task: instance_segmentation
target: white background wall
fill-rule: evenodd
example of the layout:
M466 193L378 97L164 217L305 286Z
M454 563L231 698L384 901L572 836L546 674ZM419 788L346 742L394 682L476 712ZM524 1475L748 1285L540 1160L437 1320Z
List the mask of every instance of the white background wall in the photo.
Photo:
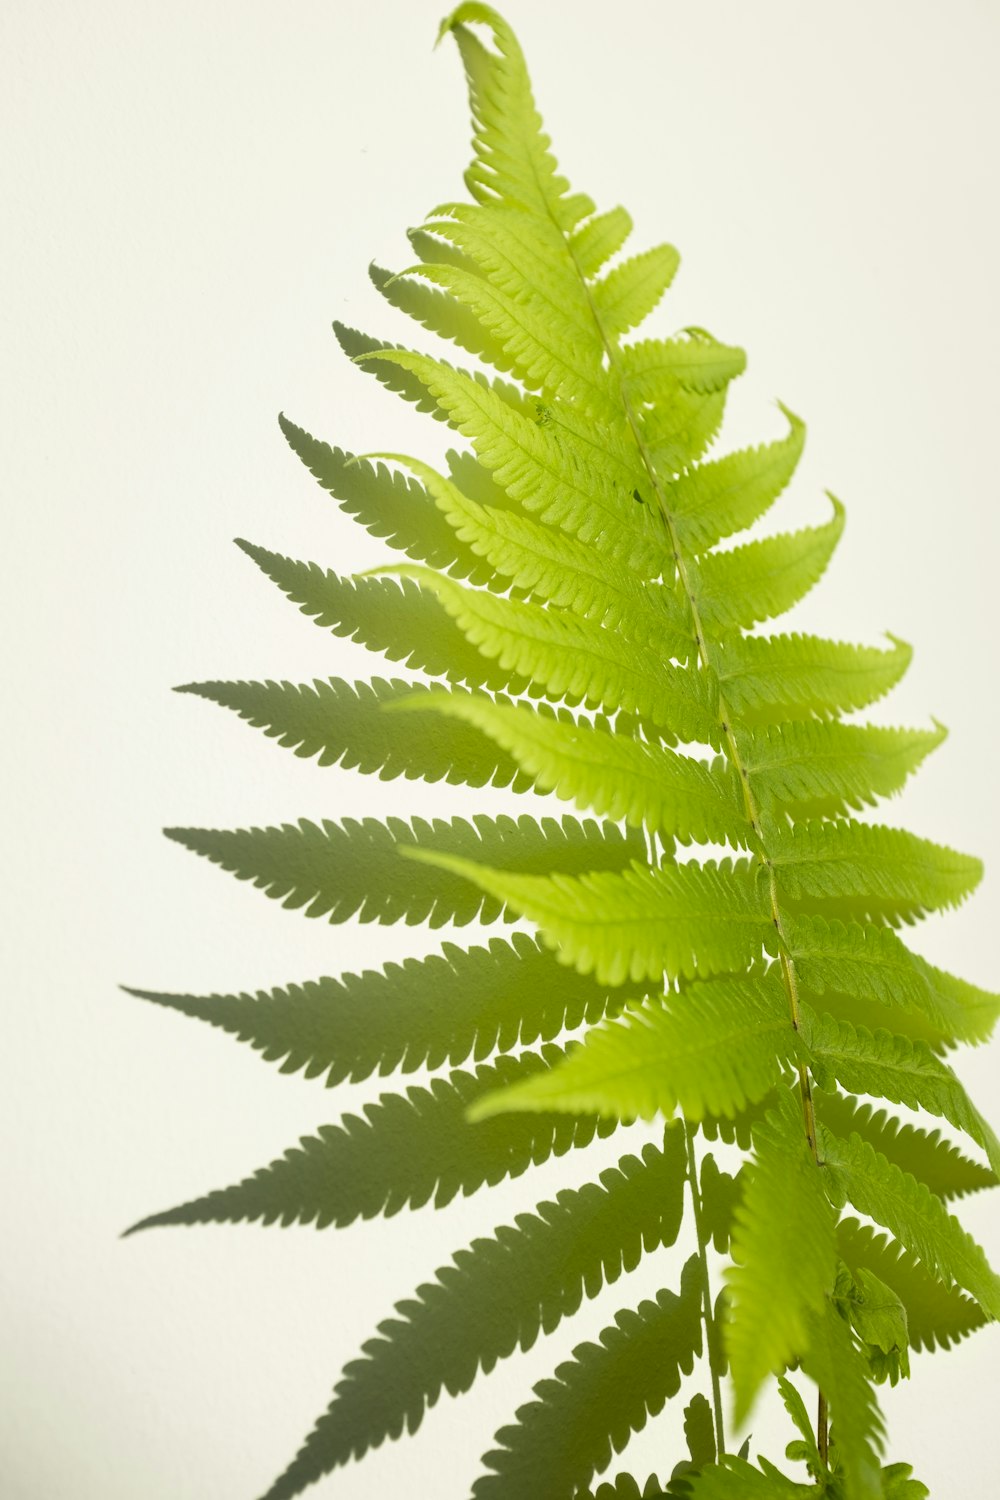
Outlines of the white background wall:
M583 1172L565 1162L462 1205L333 1232L222 1227L116 1239L134 1218L240 1176L378 1086L324 1096L319 1085L282 1077L229 1039L120 995L118 982L181 990L254 988L417 951L414 933L309 924L158 837L164 823L227 826L349 811L407 811L417 794L295 760L229 716L168 688L195 677L363 675L370 663L301 618L229 543L236 534L349 571L383 555L334 510L287 451L274 421L278 408L343 446L439 452L442 434L346 365L327 330L331 315L417 343L366 283L367 259L406 264L405 228L458 189L468 143L463 84L451 44L432 55L438 0L266 4L259 0L7 0L0 18L3 238L4 707L4 982L3 1491L4 1500L219 1500L257 1494L292 1454L340 1369L380 1318L455 1247ZM916 662L885 716L904 723L940 716L953 734L890 817L992 861L976 901L922 930L922 949L977 982L997 985L998 797L996 406L1000 229L996 206L998 8L987 0L922 3L623 0L508 0L562 164L603 205L628 204L640 244L671 237L685 255L660 331L697 321L749 348L750 369L732 403L729 444L778 435L777 396L810 421L809 450L780 518L825 516L825 486L848 503L848 530L827 580L799 612L798 625L873 642L886 627L916 643ZM630 1294L619 1286L585 1310L570 1333L510 1362L461 1404L445 1403L410 1444L394 1444L316 1490L354 1500L398 1492L460 1500L493 1433L572 1339L593 1335ZM887 1395L896 1456L913 1460L938 1497L992 1492L990 1393L1000 1344L989 1332L947 1354L916 1360L914 1386ZM678 1452L660 1428L642 1438L636 1468L668 1471ZM963 1073L996 1121L994 1059L975 1054ZM998 1211L984 1200L964 1209L967 1224L997 1249ZM431 792L420 807L465 811L485 798Z

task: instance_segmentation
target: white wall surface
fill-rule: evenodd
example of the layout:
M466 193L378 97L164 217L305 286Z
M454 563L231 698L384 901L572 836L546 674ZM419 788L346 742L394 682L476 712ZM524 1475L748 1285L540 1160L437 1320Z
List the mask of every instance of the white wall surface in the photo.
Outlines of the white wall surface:
M247 825L307 815L501 807L503 798L373 783L294 759L230 716L168 689L191 678L364 675L371 662L300 617L230 543L235 534L351 572L385 555L334 509L288 452L274 422L278 409L344 447L439 453L442 433L347 365L327 329L332 315L387 336L427 342L381 303L365 277L368 259L407 264L405 228L459 189L468 143L463 83L451 44L432 54L438 0L266 4L261 0L6 0L0 19L3 239L4 708L4 1000L1 1492L5 1500L218 1500L256 1495L292 1455L345 1361L385 1314L456 1247L585 1171L565 1161L459 1205L331 1232L221 1227L116 1238L137 1217L238 1178L317 1125L379 1092L377 1082L325 1095L320 1084L282 1076L230 1039L122 996L117 983L180 990L255 988L418 952L419 933L308 923L158 837L161 824ZM987 0L932 3L675 0L508 0L563 168L602 205L629 205L641 244L672 238L685 260L658 329L701 323L749 348L750 367L731 403L729 445L779 434L778 396L810 421L809 449L779 519L822 517L828 487L848 504L848 530L828 577L796 615L800 627L873 642L887 628L916 643L915 665L883 716L899 723L944 719L953 735L888 816L990 861L977 899L921 931L922 950L976 982L996 986L1000 860L996 435L1000 236L996 199L999 9ZM315 1493L357 1500L398 1493L461 1500L493 1433L572 1342L595 1333L631 1295L619 1283L557 1336L432 1413L420 1434L326 1480ZM1000 1343L989 1332L944 1355L916 1358L913 1386L887 1394L895 1457L911 1459L939 1499L993 1492L991 1395ZM678 1455L668 1422L636 1442L636 1469L667 1472ZM997 1124L995 1055L974 1054L962 1072ZM964 1206L965 1222L997 1251L998 1210L984 1199ZM776 1452L789 1433L764 1418L757 1435Z

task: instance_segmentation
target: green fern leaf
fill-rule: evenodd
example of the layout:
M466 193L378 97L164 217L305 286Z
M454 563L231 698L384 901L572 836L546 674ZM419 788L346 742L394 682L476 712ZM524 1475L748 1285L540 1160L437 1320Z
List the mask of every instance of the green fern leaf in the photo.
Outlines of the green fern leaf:
M971 1294L991 1318L1000 1317L1000 1280L990 1268L982 1250L927 1187L889 1161L856 1134L843 1140L820 1126L818 1144L824 1167L823 1175L832 1194L883 1226L948 1286L956 1283ZM891 1286L890 1278L881 1277Z
M818 997L853 995L869 1006L879 1006L885 1013L927 1018L932 1037L973 1042L986 1040L1000 1012L1000 996L991 995L949 975L909 951L896 933L884 928L829 920L816 916L794 915L785 921L785 935L800 980L805 989ZM888 1029L901 1029L896 1023Z
M695 557L725 538L750 526L768 510L790 481L802 452L806 426L783 406L779 407L791 426L786 438L768 445L743 450L692 467L664 486L665 502L672 516L680 545Z
M636 504L633 491L647 479L640 468L622 466L621 475L609 479L610 452L571 439L565 424L554 436L546 425L533 421L501 399L495 391L427 356L388 349L363 356L365 360L387 364L418 377L453 427L472 441L478 458L510 495L546 523L562 527L615 561L648 577L657 577L664 563L664 544L643 519L645 507Z
M771 637L731 636L713 646L711 656L725 700L739 725L749 726L833 715L840 711L862 708L879 699L902 678L911 660L912 648L891 636L892 650L850 645L805 635L780 635Z
M774 928L766 894L745 862L710 862L648 869L635 865L617 875L599 871L578 877L559 875L551 877L522 876L420 848L411 848L406 856L462 876L499 902L539 925L544 942L556 949L558 957L582 973L593 973L598 982L614 985L632 981L703 977L743 969L759 957Z
M515 1424L501 1429L496 1436L499 1447L485 1456L484 1463L491 1472L478 1478L471 1489L475 1500L569 1500L609 1463L613 1452L620 1452L632 1434L644 1428L648 1415L655 1415L680 1386L682 1373L690 1373L701 1346L699 1264L693 1256L683 1271L679 1296L663 1290L634 1310L621 1311L596 1343L577 1346L572 1359L558 1366L554 1378L541 1381L535 1388L536 1400L518 1410Z
M401 851L439 851L459 860L475 854L498 860L512 872L620 869L639 854L641 845L635 836L623 836L615 825L572 820L475 816L472 824L466 821L372 819L313 822L237 830L166 829L167 836L254 885L290 909L304 908L305 915L341 922L356 914L363 921L445 924L495 921L502 908L457 871L440 864L436 875L420 874L398 857Z
M670 244L663 244L622 261L594 286L592 295L597 317L606 336L615 337L639 325L656 306L672 283L680 262L678 251Z
M781 1090L776 1107L753 1132L755 1156L748 1170L742 1201L735 1208L732 1238L733 1267L727 1271L732 1310L723 1330L735 1390L737 1422L744 1420L764 1379L807 1351L812 1321L821 1311L834 1283L837 1259L834 1219L804 1134L800 1108L787 1090Z
M631 739L563 711L559 715L525 705L494 702L483 696L440 692L411 699L419 720L422 704L476 729L502 749L504 762L511 758L525 780L542 792L551 792L583 809L688 843L693 841L747 845L752 836L735 784L724 762L711 765L662 747ZM397 706L408 713L411 705L402 699Z
M824 573L844 527L844 507L832 497L835 515L826 525L774 536L723 552L710 552L689 567L691 585L703 627L709 633L722 634L738 628L744 628L784 613L808 593Z
M531 679L545 694L580 701L614 712L620 708L647 719L671 737L719 746L715 683L708 673L671 664L651 652L641 653L627 637L572 614L469 589L441 575L407 565L406 575L417 578L427 591L436 595L469 643L486 656L497 660L503 673Z
M768 838L768 855L775 869L779 887L788 902L812 908L832 905L833 916L873 917L889 921L910 920L923 913L959 904L982 879L982 861L917 837L904 830L840 820L831 822L815 821L775 830Z
M629 1156L601 1174L600 1182L564 1192L486 1238L477 1239L404 1302L364 1346L360 1357L347 1364L330 1405L287 1470L268 1492L266 1500L287 1500L334 1468L405 1431L415 1432L444 1389L454 1396L469 1389L481 1369L485 1374L517 1348L526 1350L577 1310L584 1296L592 1297L637 1265L643 1252L674 1243L681 1223L685 1164L683 1141L679 1129L667 1129L663 1151L647 1144L640 1158Z
M977 1109L973 1106L956 1075L925 1046L882 1030L873 1032L827 1016L818 1017L807 1006L802 1009L802 1030L810 1055L810 1069L820 1088L828 1088L834 1081L849 1092L872 1095L944 1118L975 1141L987 1155L995 1174L1000 1168L1000 1143Z
M690 985L678 996L652 999L628 1010L621 1020L590 1031L584 1042L568 1052L564 1062L547 1074L482 1099L471 1116L479 1120L504 1111L543 1110L598 1114L624 1120L672 1114L678 1107L687 1119L699 1120L707 1113L735 1117L747 1104L765 1098L780 1081L784 1067L796 1058L796 1040L780 975L765 978L706 981Z
M593 278L623 246L633 227L631 217L623 207L616 207L603 213L593 215L575 229L569 238L570 251L581 274L586 278Z
M802 1359L803 1367L825 1394L833 1420L831 1457L835 1468L842 1476L844 1500L882 1500L881 1468L879 1458L884 1445L884 1424L864 1362L860 1359L849 1325L828 1298L819 1310L810 1314L809 1342Z
M758 803L785 809L795 817L834 817L897 793L927 755L943 741L947 732L938 724L933 731L892 729L869 725L799 721L741 733L739 740L741 757Z
M967 1158L937 1131L930 1133L913 1125L903 1123L883 1110L876 1112L871 1104L815 1089L813 1095L818 1120L834 1134L843 1137L856 1133L903 1171L911 1174L939 1197L952 1198L997 1185L997 1177L991 1169Z
M905 1308L909 1341L913 1350L947 1348L987 1323L987 1315L976 1302L953 1285L947 1286L914 1255L895 1241L854 1219L845 1218L838 1225L838 1253L853 1274L868 1269L895 1292Z
M432 1080L428 1088L413 1086L401 1095L388 1094L364 1108L364 1116L345 1115L340 1124L326 1126L241 1182L140 1220L127 1233L158 1226L250 1221L309 1224L322 1228L418 1208L432 1201L434 1208L524 1172L531 1166L585 1145L615 1129L615 1122L530 1116L471 1127L464 1118L468 1108L482 1093L552 1065L561 1054L558 1048L546 1047L541 1055L526 1052L515 1058L501 1057L492 1065Z
M669 1494L681 1500L811 1500L815 1500L817 1492L814 1486L797 1484L769 1465L765 1473L741 1457L726 1454L715 1464L706 1467L696 1474L684 1476L670 1486Z
M631 397L640 402L663 402L669 405L677 386L701 393L717 392L744 371L747 359L742 349L719 343L703 330L690 328L679 338L660 340L645 340L625 347L620 351L621 369Z
M534 521L516 511L477 503L456 485L420 461L404 455L388 454L381 456L405 465L420 477L434 501L468 550L483 558L517 590L611 628L621 626L631 641L655 645L665 655L686 659L694 649L691 621L679 598L667 588L644 588L632 572L613 564L567 533Z
M494 937L487 946L465 950L446 942L440 955L387 964L384 970L324 978L256 994L193 996L128 989L128 993L212 1024L245 1041L288 1073L302 1070L309 1079L326 1073L326 1086L425 1067L435 1069L555 1039L563 1029L616 1013L630 996L627 986L610 992L560 963L533 938L515 931L508 942Z

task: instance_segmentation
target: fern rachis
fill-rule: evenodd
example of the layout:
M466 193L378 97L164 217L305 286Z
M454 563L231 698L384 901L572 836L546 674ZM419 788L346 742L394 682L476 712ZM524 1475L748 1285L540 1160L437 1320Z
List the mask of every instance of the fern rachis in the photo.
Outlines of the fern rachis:
M328 1410L268 1496L287 1500L334 1468L418 1425L427 1407L573 1315L581 1302L687 1231L687 1263L654 1298L623 1306L596 1343L581 1344L498 1434L471 1489L478 1500L560 1500L589 1494L613 1456L692 1377L684 1424L688 1443L645 1488L620 1474L614 1496L690 1495L696 1500L821 1493L847 1500L916 1500L925 1490L902 1465L883 1466L885 1434L874 1387L908 1371L908 1348L946 1347L1000 1312L1000 1283L948 1204L995 1181L1000 1146L942 1053L990 1034L1000 1001L919 959L896 929L965 899L981 877L980 861L852 813L896 793L943 738L943 728L887 729L844 719L890 690L910 662L906 644L856 646L769 628L819 581L842 532L845 509L832 495L826 520L758 540L740 540L790 484L805 439L802 420L782 407L785 434L721 457L712 448L744 353L695 327L671 337L634 337L678 273L672 246L623 256L632 223L621 208L601 213L556 173L515 37L489 6L466 2L444 23L465 63L476 130L469 202L440 204L411 238L416 264L371 278L387 300L460 349L457 364L337 325L357 368L448 424L469 446L443 472L398 452L355 458L281 418L288 443L345 512L403 556L356 579L241 541L244 551L316 623L420 674L364 681L192 683L185 689L228 708L297 754L366 773L561 797L576 813L441 819L340 816L241 830L168 829L178 842L313 918L460 927L526 918L538 928L360 974L306 981L256 995L138 995L226 1029L284 1067L339 1081L427 1068L430 1076L325 1126L251 1177L135 1225L224 1221L336 1224L449 1202L612 1134L620 1122L667 1116L659 1145L475 1241L401 1303L345 1371ZM727 1452L725 1370L740 1423L772 1375L799 1438L788 1451L798 1478ZM969 1138L974 1157L877 1102L923 1112ZM731 1177L696 1142L732 1139L747 1159ZM817 1431L803 1418L802 1380L819 1388ZM722 1300L710 1248L729 1255Z

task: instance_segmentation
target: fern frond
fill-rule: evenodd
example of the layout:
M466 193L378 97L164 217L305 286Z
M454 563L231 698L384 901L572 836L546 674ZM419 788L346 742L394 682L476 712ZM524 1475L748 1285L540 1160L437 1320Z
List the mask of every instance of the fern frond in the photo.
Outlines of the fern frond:
M720 736L716 707L716 686L710 674L693 667L677 666L649 651L642 652L624 635L567 612L468 589L446 577L407 565L405 575L416 578L426 591L436 595L469 644L497 662L503 673L531 679L546 695L581 700L611 712L621 709L649 720L667 734L688 742L708 743L718 748Z
M680 1130L667 1129L662 1152L650 1144L601 1174L599 1182L566 1191L460 1251L410 1298L396 1305L394 1316L381 1323L358 1357L346 1366L330 1404L288 1469L267 1493L266 1500L288 1500L324 1474L405 1431L413 1433L444 1389L454 1396L469 1390L479 1372L487 1373L517 1348L530 1349L541 1332L550 1333L581 1304L637 1265L643 1253L674 1243L681 1223L685 1160Z
M835 1281L837 1259L834 1218L804 1134L800 1107L787 1090L780 1090L776 1106L754 1130L754 1159L746 1170L742 1201L735 1208L731 1244L734 1265L726 1271L731 1300L730 1314L724 1326L725 1342L735 1390L737 1422L744 1420L764 1379L806 1352L812 1320L821 1312Z
M588 279L593 278L623 246L633 227L631 217L624 208L619 206L602 213L593 215L573 230L568 242L573 259L582 275Z
M828 1088L833 1081L850 1093L866 1094L941 1117L969 1136L986 1154L995 1173L1000 1171L1000 1143L951 1069L923 1045L881 1030L875 1032L826 1015L819 1017L805 1005L802 1010L802 1033L809 1051L811 1073L821 1088Z
M964 1156L960 1150L936 1131L928 1132L914 1125L902 1122L884 1110L875 1111L874 1105L816 1088L813 1094L817 1117L833 1134L843 1137L856 1133L903 1171L911 1174L942 1199L956 1197L997 1185L997 1177L991 1169Z
M678 386L699 393L716 393L745 371L746 357L742 349L720 343L702 329L690 328L682 336L669 339L646 340L623 347L619 352L621 369L630 397L641 403L671 404Z
M584 1041L568 1051L565 1061L545 1075L482 1099L471 1115L476 1120L510 1110L553 1110L572 1113L594 1113L623 1120L650 1119L659 1112L669 1117L678 1108L687 1119L699 1120L706 1114L731 1117L774 1090L786 1065L797 1060L796 1034L790 1024L787 1001L779 974L762 978L695 982L678 995L653 998L629 1009L620 1020L591 1030Z
M778 635L770 637L730 636L712 646L711 657L726 701L739 725L749 726L816 717L827 718L840 712L866 707L887 693L903 676L913 655L909 645L891 636L892 650L846 644L808 635Z
M350 683L334 678L305 685L288 682L207 682L186 684L176 690L207 699L236 712L240 717L301 757L318 756L320 766L341 765L387 781L400 777L457 785L510 787L519 792L533 783L493 738L480 731L473 722L458 720L443 727L433 688L400 679ZM401 702L409 706L406 723L383 710Z
M623 835L615 825L573 819L489 818L478 814L471 823L465 820L342 819L235 830L166 829L167 836L261 889L290 909L304 908L305 915L341 923L355 914L363 921L445 924L494 921L502 908L453 868L421 873L397 857L402 849L437 851L463 861L475 854L515 872L621 869L640 854L643 845L636 834Z
M768 855L774 867L779 887L787 901L813 910L826 904L835 916L871 917L892 922L911 920L922 913L960 904L982 879L983 862L899 829L840 820L831 822L813 821L775 830L768 838Z
M612 424L621 418L611 400L601 362L603 349L592 321L581 337L581 319L570 317L554 302L523 284L516 297L497 287L488 278L447 263L438 265L423 264L401 273L404 278L416 275L444 288L485 330L490 342L500 346L500 359L491 361L503 369L506 365L527 388L549 398L572 401L596 419Z
M513 509L480 504L427 465L409 456L386 453L382 457L405 465L421 478L427 491L468 550L481 557L514 588L610 628L621 626L632 642L654 645L664 656L686 659L695 646L689 614L680 599L668 588L645 588L631 571L613 563L567 533L535 521Z
M801 420L779 403L779 408L790 424L788 436L774 443L731 453L721 458L694 465L664 486L665 503L671 514L680 545L694 557L704 552L721 540L750 526L770 508L789 482L797 466L804 445L805 427Z
M439 38L452 31L465 66L475 130L475 161L466 174L466 183L477 202L518 204L544 221L550 217L561 231L568 232L584 217L593 212L593 204L581 195L570 195L565 179L558 175L533 97L521 49L509 26L492 7L473 0L465 0L441 23ZM497 51L487 51L468 29L469 24L481 24L489 27Z
M830 1191L885 1228L948 1286L956 1283L971 1294L990 1317L1000 1318L1000 1280L989 1266L981 1248L947 1211L939 1199L924 1185L892 1163L856 1134L844 1140L819 1126L819 1150Z
M977 1303L954 1285L947 1286L913 1254L898 1242L855 1219L845 1217L837 1226L839 1256L851 1271L869 1270L893 1290L906 1310L908 1338L914 1350L950 1347L986 1323L987 1315Z
M299 1145L240 1182L141 1220L126 1233L157 1226L250 1221L308 1224L323 1228L433 1204L436 1208L506 1179L520 1176L529 1168L611 1133L616 1122L559 1117L523 1116L471 1126L465 1113L482 1093L552 1065L562 1054L557 1047L545 1047L541 1055L527 1052L515 1058L503 1057L470 1073L460 1071L399 1094L388 1094L364 1108L363 1116L346 1114L339 1123L319 1127L317 1135L301 1138Z
M818 1312L811 1313L808 1347L803 1353L802 1366L824 1393L832 1415L831 1456L834 1468L842 1476L844 1500L884 1500L879 1457L884 1447L884 1424L864 1361L860 1358L849 1324L840 1314L831 1299L827 1298Z
M795 817L835 817L897 793L926 757L947 736L944 727L936 724L934 730L908 730L835 722L795 721L740 733L741 758L758 802L787 810Z
M685 1475L671 1485L668 1494L682 1500L811 1500L815 1500L816 1492L815 1486L797 1484L768 1463L766 1472L755 1467L744 1458L733 1455L724 1455L717 1463L701 1469L697 1474Z
M781 615L806 595L823 575L843 530L845 512L843 506L833 496L834 517L824 525L753 541L727 552L708 552L696 563L689 564L691 583L705 631L721 635Z
M578 1490L609 1465L613 1452L621 1452L628 1440L679 1389L682 1373L689 1373L702 1347L698 1258L690 1258L682 1274L679 1296L664 1289L634 1310L622 1310L600 1336L600 1342L578 1345L570 1359L557 1367L554 1377L536 1384L534 1401L518 1409L516 1422L495 1434L499 1447L483 1457L489 1472L478 1478L471 1489L475 1500L571 1500Z
M464 722L499 747L505 763L510 758L529 784L612 820L623 819L636 830L643 827L682 842L749 844L752 835L733 779L724 761L711 765L662 747L626 737L563 711L558 714L526 705L494 702L482 695L439 692L411 699L419 720L423 703L447 718ZM403 699L397 709L409 713L411 705Z
M386 965L383 971L368 970L250 994L178 995L128 988L127 993L219 1027L257 1050L288 1074L301 1069L308 1078L324 1075L327 1086L426 1067L433 1070L555 1039L561 1031L617 1012L630 996L628 987L608 990L563 965L533 937L515 931L507 942L498 938L467 950L444 942L441 954Z
M1000 996L992 995L945 973L910 951L895 932L885 928L797 914L785 920L786 939L802 986L814 996L823 997L845 993L886 1011L924 1017L938 1038L976 1042L986 1040L1000 1012Z
M544 941L556 950L559 959L603 983L701 977L742 970L759 957L774 928L766 893L746 862L723 861L648 869L636 864L617 875L599 871L581 876L522 876L422 849L408 850L408 857L450 870L539 926Z
M672 245L662 244L622 261L593 286L592 292L594 307L602 329L607 337L615 337L637 327L657 305L672 283L680 262L679 254Z
M613 448L575 440L564 422L555 436L548 422L530 419L470 376L423 355L388 349L363 356L365 362L385 363L418 377L454 429L471 440L478 458L510 496L547 523L561 527L627 568L632 568L643 577L657 577L668 559L663 539L645 519L645 507L636 503L633 491L647 479L639 466L627 467L623 460L618 474L612 467Z

